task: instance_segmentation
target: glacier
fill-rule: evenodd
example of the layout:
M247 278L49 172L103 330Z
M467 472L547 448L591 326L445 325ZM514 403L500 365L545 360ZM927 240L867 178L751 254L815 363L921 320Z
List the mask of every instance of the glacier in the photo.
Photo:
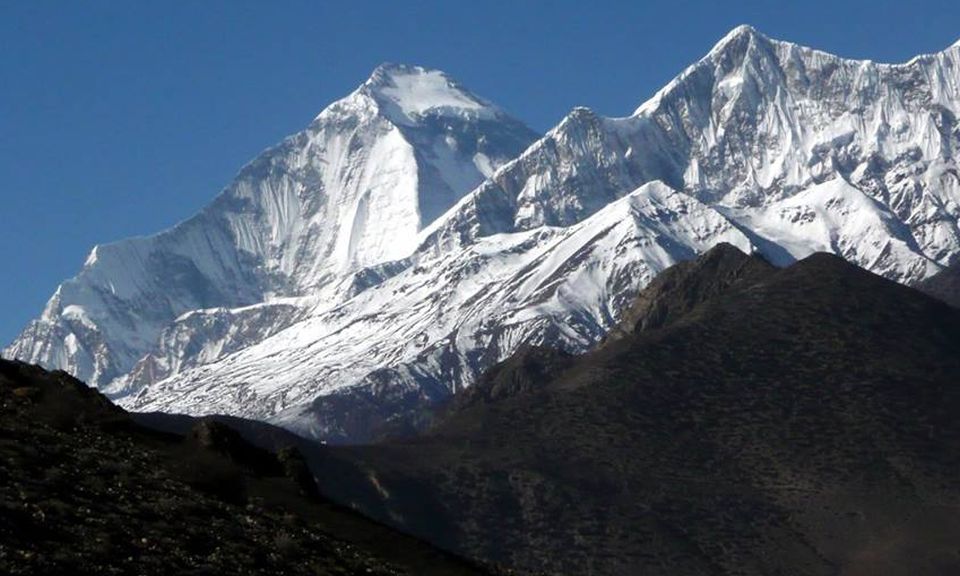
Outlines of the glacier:
M354 93L324 110L309 127L259 156L199 215L164 233L95 248L78 276L62 284L43 312L3 354L67 370L102 388L130 410L231 414L272 421L303 434L335 441L359 441L424 424L426 409L473 382L483 370L530 342L581 352L601 340L636 293L663 269L724 241L783 265L817 251L830 251L876 273L904 283L916 283L960 258L960 175L957 165L960 136L960 44L898 65L850 60L765 36L750 26L740 26L627 117L607 118L578 107L540 139L520 123L438 71L403 65L383 65Z

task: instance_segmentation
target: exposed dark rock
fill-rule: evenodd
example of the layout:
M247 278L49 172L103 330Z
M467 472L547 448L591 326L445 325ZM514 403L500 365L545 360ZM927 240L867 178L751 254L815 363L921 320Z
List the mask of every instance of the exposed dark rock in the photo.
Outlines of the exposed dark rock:
M616 340L627 334L664 327L685 315L697 306L720 295L729 290L759 282L770 276L777 269L758 255L747 255L728 243L721 243L694 260L683 262L671 267L660 274L640 293L632 305L624 312L619 326L608 335L608 340Z
M549 348L534 346L524 346L507 360L496 365L486 372L478 382L454 397L453 406L456 411L476 404L496 402L504 399L537 391L546 381L556 376L572 363L574 357L566 352Z

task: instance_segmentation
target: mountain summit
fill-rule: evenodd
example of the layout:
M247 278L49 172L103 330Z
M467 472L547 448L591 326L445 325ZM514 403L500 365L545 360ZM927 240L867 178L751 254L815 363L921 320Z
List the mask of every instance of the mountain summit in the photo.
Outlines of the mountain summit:
M409 65L385 63L379 66L358 91L371 97L380 105L381 109L392 121L404 124L413 123L427 115L460 118L466 117L494 119L503 114L496 106L472 94L442 71Z
M158 235L95 247L78 275L60 286L40 317L3 354L61 368L121 396L137 389L130 381L107 386L171 339L194 350L196 362L205 362L266 337L288 325L311 300L329 305L343 299L351 290L350 276L359 270L408 257L416 246L417 233L508 160L516 156L537 136L531 130L463 89L441 72L408 66L381 66L366 83L348 96L326 107L305 130L290 136L246 165L231 184L200 214ZM153 381L185 367L183 357L166 364L152 360L136 369ZM429 96L435 99L415 110L400 107ZM209 343L211 332L230 340Z
M422 427L424 408L472 384L482 372L526 344L582 353L607 336L638 292L668 267L723 242L782 266L823 250L900 283L917 283L960 259L960 52L952 48L898 65L851 60L767 37L749 27L738 27L629 116L609 119L579 107L541 138L440 72L411 66L383 65L350 96L331 105L308 127L250 163L210 207L170 232L97 248L78 277L63 284L42 315L4 354L68 370L102 387L133 409L230 414L270 420L301 432L336 440L365 440L389 430Z

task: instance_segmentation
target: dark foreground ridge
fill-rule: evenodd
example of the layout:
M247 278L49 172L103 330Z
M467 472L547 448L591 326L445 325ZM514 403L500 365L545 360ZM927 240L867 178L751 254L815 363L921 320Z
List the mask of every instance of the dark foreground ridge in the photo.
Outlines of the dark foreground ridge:
M209 420L195 421L186 436L151 431L138 425L103 396L62 372L48 372L30 365L0 360L0 574L136 574L140 575L333 574L487 574L492 573L365 519L320 497L306 463L295 448L274 453L251 445L230 427Z
M960 312L915 290L890 282L829 255L818 254L780 270L725 247L670 271L641 296L617 335L592 353L575 358L531 348L497 368L424 437L374 446L334 448L321 489L378 517L466 556L569 574L644 575L936 575L960 573L960 418Z

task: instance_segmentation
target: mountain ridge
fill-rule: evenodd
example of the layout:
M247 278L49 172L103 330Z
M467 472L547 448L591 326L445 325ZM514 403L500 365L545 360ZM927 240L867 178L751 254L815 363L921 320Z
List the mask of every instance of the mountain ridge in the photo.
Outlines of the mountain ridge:
M392 203L398 180L381 181L384 195L356 202L315 229L303 228L289 189L279 195L276 223L332 239L327 252L283 248L282 257L246 280L234 265L224 267L243 286L267 285L271 294L230 294L232 300L205 291L205 278L173 256L167 266L198 287L183 299L196 312L210 301L226 302L211 311L160 319L123 357L100 373L128 408L195 413L220 412L265 419L329 440L367 440L385 420L416 421L423 408L469 386L486 369L524 345L557 347L576 354L592 347L616 324L625 305L662 270L724 241L783 266L818 251L833 251L862 267L913 285L955 261L960 253L960 172L956 166L960 140L960 52L951 49L897 66L850 60L767 38L750 28L736 29L628 117L606 118L578 107L547 134L504 160L475 187L453 200L439 178L416 179L434 199L435 219L417 224L420 201ZM7 352L51 364L70 364L66 330L29 328ZM417 91L441 94L434 115L411 104L412 117L441 129L452 109L448 97L469 107L480 103L440 72L431 72ZM251 169L252 183L298 181L295 159L275 165L265 159ZM275 249L237 225L224 233L256 253ZM329 107L332 115L375 104L362 97L363 86L343 103ZM473 147L457 144L464 170L479 174ZM385 67L376 82L397 84L392 75L423 68ZM469 117L472 126L499 134L500 121ZM94 330L62 309L63 323L82 333ZM423 157L437 145L450 152L445 137L416 144ZM359 142L361 153L380 158L376 142ZM402 122L387 131L398 138L411 130ZM108 345L91 337L85 347L97 351ZM434 154L436 166L448 156ZM401 215L392 206L410 207ZM447 171L449 181L462 171Z

